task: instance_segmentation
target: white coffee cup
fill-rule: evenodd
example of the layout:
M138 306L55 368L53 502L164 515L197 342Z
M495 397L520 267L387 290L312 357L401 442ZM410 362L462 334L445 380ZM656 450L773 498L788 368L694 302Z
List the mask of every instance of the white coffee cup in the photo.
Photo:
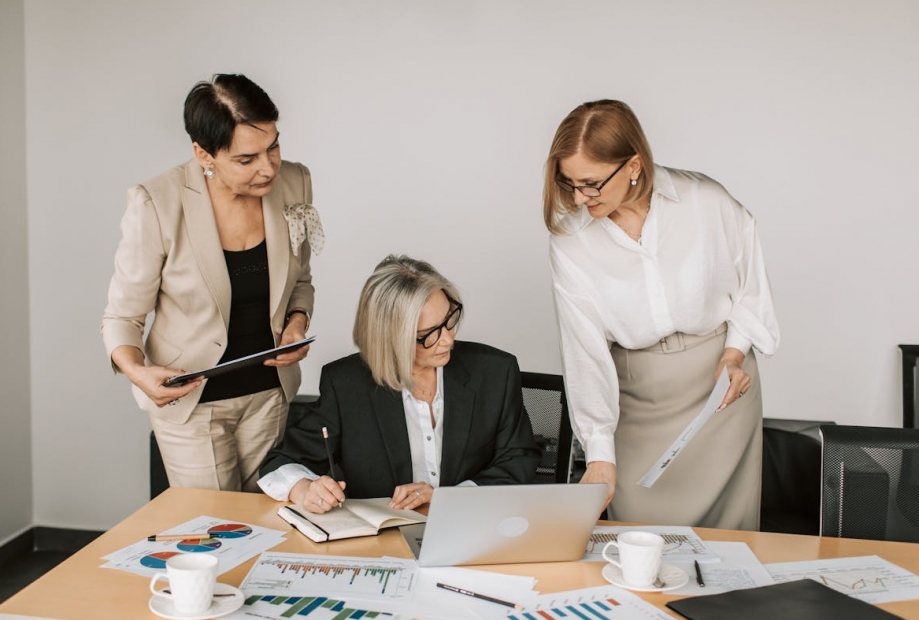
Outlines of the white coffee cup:
M201 613L208 609L212 603L217 574L218 558L213 555L198 553L183 553L170 557L166 562L166 571L154 574L150 583L150 589L154 595L166 598L172 601L176 611L185 614L194 614ZM168 579L170 594L154 589L155 585L159 579Z
M628 584L637 587L651 587L658 578L661 566L664 539L660 535L642 531L628 531L617 535L617 541L609 541L604 548L602 554L607 561L620 568L624 581ZM610 546L618 547L619 551L619 562L606 555Z

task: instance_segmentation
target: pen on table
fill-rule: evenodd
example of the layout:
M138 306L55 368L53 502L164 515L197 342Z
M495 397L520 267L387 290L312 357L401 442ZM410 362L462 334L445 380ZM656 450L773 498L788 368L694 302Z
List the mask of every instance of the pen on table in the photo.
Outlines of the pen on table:
M335 479L334 472L334 465L331 452L329 445L328 438L329 436L327 428L325 426L321 428L324 441L330 468L329 472L329 476L334 480ZM339 502L339 507L342 507L342 502Z
M184 540L202 540L211 538L211 533L203 533L181 534L156 534L148 536L147 540L150 542L177 541Z
M513 608L517 610L523 610L523 606L517 604L474 592L454 586L442 583L437 583L436 587L445 589L449 591L487 601Z
M696 579L699 587L705 587L705 583L703 579L699 562L696 559L694 562L696 575Z

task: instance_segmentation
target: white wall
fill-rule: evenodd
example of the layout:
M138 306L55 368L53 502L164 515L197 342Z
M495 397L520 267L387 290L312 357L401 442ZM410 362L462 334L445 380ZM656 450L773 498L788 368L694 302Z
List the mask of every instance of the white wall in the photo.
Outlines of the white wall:
M0 0L0 131L3 145L0 149L0 207L0 294L3 300L0 312L0 343L4 352L0 375L0 473L0 537L0 545L31 527L33 514L30 394L29 301L26 187L25 165L26 145L25 122L25 78L23 10L23 0Z
M461 286L468 304L463 336L514 351L524 369L556 373L560 370L540 208L542 164L555 128L564 115L582 101L604 97L624 99L638 111L659 163L707 172L720 181L758 217L783 333L781 352L762 363L767 415L894 427L901 420L898 343L919 342L918 296L912 247L919 227L915 181L919 163L919 5L911 0L879 0L870 6L850 0L817 0L654 2L509 0L452 2L178 1L127 3L116 0L26 0L25 8L32 381L36 522L47 526L108 527L142 504L147 496L147 422L132 403L126 379L112 376L97 333L127 188L190 156L181 121L181 103L191 84L216 72L245 72L268 91L280 108L283 155L309 164L328 239L326 252L314 262L318 297L314 331L320 336L304 366L303 392L315 392L321 364L351 351L350 328L358 290L376 262L391 251L428 259Z

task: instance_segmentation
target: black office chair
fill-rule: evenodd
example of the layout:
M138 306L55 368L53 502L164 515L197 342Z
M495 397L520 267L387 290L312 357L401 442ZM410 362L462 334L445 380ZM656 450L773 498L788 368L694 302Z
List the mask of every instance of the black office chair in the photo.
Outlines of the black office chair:
M563 378L559 375L529 372L521 372L524 404L529 415L535 438L542 452L542 458L537 468L536 483L568 483L571 477L572 465L572 430L570 424Z
M919 542L919 429L866 427L833 425L820 427L823 446L821 508L821 535L826 536L909 542Z

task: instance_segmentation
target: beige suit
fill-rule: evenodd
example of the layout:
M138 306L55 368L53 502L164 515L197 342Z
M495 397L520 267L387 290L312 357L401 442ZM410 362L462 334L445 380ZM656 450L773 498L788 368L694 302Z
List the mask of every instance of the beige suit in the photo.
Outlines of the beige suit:
M115 255L115 266L101 329L108 358L118 346L131 345L144 352L147 364L191 371L207 368L219 362L227 345L232 289L203 170L194 159L128 191L126 210L121 223L122 237ZM310 172L303 165L283 161L272 191L261 200L268 257L270 326L278 344L289 308L303 308L312 314L314 297L310 271L310 248L306 240L294 255L283 208L289 204L312 203ZM194 433L189 421L201 395L203 384L173 406L159 407L135 385L132 390L139 407L149 413L159 439L162 425L172 426L178 436L183 431L174 425L188 425L187 432ZM301 378L299 364L277 368L284 398L289 402L297 392ZM145 319L152 310L154 314L146 342L144 338ZM174 472L166 463L172 481Z

